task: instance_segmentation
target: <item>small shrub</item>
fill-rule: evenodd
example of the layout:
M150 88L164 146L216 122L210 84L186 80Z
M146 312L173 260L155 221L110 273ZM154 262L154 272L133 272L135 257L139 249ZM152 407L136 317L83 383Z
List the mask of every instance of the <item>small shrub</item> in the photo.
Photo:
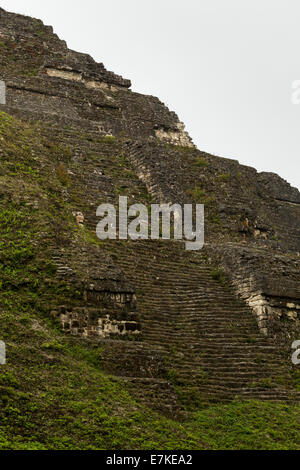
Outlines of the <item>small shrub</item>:
M268 389L276 387L275 386L275 385L270 377L266 378L265 378L260 381L259 385L264 388Z
M70 183L70 177L66 168L64 164L61 163L56 169L56 174L58 179L63 186L68 186Z
M228 182L230 179L230 174L228 173L223 173L218 176L218 181L223 182Z
M116 142L116 138L114 136L110 135L106 135L103 139L104 142L106 143L110 143L112 144Z
M213 269L211 272L212 279L218 282L223 283L225 282L225 275L223 270L218 268L219 269Z
M248 336L245 341L247 342L245 343L253 344L257 342L257 339L256 338L252 336Z
M192 197L195 202L201 204L208 205L214 201L216 197L207 195L205 190L198 186L197 186L192 190L187 190L186 193L187 195Z
M202 157L197 156L195 161L192 163L196 166L201 167L207 167L208 165L208 163L206 159Z
M208 218L209 218L209 221L215 224L219 225L221 224L221 220L219 216L220 215L214 214L210 214Z
M41 345L42 349L55 351L59 351L63 349L63 346L56 341L55 340L51 342L46 342Z
M167 377L170 382L175 385L180 383L180 379L179 376L178 371L174 369L169 369L167 373Z

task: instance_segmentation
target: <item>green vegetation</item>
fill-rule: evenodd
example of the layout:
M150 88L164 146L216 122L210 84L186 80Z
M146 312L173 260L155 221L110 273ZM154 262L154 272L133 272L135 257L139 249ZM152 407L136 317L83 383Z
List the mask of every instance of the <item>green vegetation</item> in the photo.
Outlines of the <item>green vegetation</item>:
M299 391L300 391L300 370L295 370L292 375L292 379L294 387Z
M194 162L192 163L196 166L201 167L207 167L208 165L208 163L206 159L202 157L197 156Z
M34 77L38 75L39 69L39 67L32 67L32 68L27 70L23 72L23 76L26 78Z
M69 186L71 180L69 175L67 169L64 164L60 163L56 169L56 173L57 177L63 186Z
M195 188L191 190L187 190L186 193L189 197L190 195L194 201L199 204L209 205L216 200L214 195L208 195L205 190L198 186L195 187Z
M228 182L230 179L230 174L228 173L223 173L219 175L218 176L218 181L223 182Z
M221 225L221 219L219 215L217 214L209 214L208 216L208 220L212 223L217 225Z
M224 271L222 269L216 268L218 269L213 269L211 272L212 279L213 279L222 284L224 284L226 281L226 279Z
M278 450L299 449L300 443L300 437L297 430L299 425L299 407L295 407L286 404L264 403L255 401L243 402L237 401L227 405L218 405L195 414L193 422L188 429L201 433L201 439L209 449L219 450L224 449L233 449L237 450L250 449L265 450L263 449Z
M113 144L116 142L116 138L114 136L110 135L107 135L102 139L104 143Z
M28 78L36 76L43 62L40 48L36 40L28 41L26 48L18 47L18 43L16 39L10 38L11 39L2 38L0 45L1 50L0 65L2 70L4 70L12 75ZM41 35L41 30L36 34Z

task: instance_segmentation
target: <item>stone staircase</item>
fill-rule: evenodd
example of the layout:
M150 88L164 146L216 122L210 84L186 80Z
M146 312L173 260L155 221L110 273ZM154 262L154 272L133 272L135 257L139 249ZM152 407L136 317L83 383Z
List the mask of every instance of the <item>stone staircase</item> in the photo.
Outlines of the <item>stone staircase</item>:
M300 399L293 391L288 370L289 366L272 340L261 335L252 312L231 293L230 287L214 280L212 276L212 269L206 260L205 253L194 253L185 251L182 244L175 242L138 241L128 243L120 249L117 242L115 255L129 280L135 284L137 291L137 304L142 326L142 338L145 345L159 348L164 358L168 378L175 386L177 392L188 400L189 396L197 392L197 400L205 402L223 402L238 398L252 398L268 400ZM147 384L152 381L148 377Z

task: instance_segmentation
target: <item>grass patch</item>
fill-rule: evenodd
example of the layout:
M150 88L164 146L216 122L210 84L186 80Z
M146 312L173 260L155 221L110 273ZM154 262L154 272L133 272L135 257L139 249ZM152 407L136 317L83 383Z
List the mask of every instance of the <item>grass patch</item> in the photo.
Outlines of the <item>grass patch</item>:
M221 182L225 182L223 183L229 182L230 178L230 174L228 173L223 173L219 175L218 176L218 181Z
M215 269L212 269L211 271L211 275L212 279L220 283L220 284L224 284L226 281L226 279L225 274L223 270L219 268Z
M208 195L205 190L198 186L197 186L191 190L189 188L186 192L187 195L191 197L195 202L199 204L210 205L215 201L215 196L213 195Z
M206 448L216 450L286 450L299 449L300 445L300 436L298 430L299 406L266 402L252 401L242 402L236 401L227 405L219 405L200 412L194 415L193 422L189 425L189 429L200 434Z
M206 159L202 157L197 156L194 162L193 161L193 165L201 168L209 166L208 165L208 163Z

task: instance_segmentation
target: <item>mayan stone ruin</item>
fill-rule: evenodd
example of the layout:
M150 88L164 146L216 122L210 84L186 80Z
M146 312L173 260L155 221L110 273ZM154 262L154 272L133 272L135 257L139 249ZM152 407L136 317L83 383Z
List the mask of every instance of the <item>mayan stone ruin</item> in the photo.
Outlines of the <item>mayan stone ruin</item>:
M12 207L22 213L23 221L32 235L32 254L22 262L17 275L3 279L3 288L26 294L26 305L42 313L41 322L52 322L67 340L76 341L83 348L101 347L99 362L104 371L123 384L138 401L166 416L184 416L186 404L192 395L206 403L228 403L237 398L299 402L300 392L294 385L295 366L291 362L291 345L300 335L300 192L276 174L261 173L236 161L208 154L197 149L177 116L156 97L135 93L129 80L108 71L102 63L97 63L88 55L68 49L67 44L39 20L0 10L0 78L5 84L5 104L0 104L2 136L12 131L13 140L6 146L0 142L1 171L0 202L2 208ZM119 195L127 195L130 203L199 203L205 205L205 245L201 251L185 251L182 243L173 240L99 241L96 236L96 208L104 201L118 206ZM33 271L40 277L30 297L28 291ZM38 318L31 325L33 334L45 331ZM53 354L46 351L44 361L51 363ZM13 122L20 127L17 131L10 130Z

